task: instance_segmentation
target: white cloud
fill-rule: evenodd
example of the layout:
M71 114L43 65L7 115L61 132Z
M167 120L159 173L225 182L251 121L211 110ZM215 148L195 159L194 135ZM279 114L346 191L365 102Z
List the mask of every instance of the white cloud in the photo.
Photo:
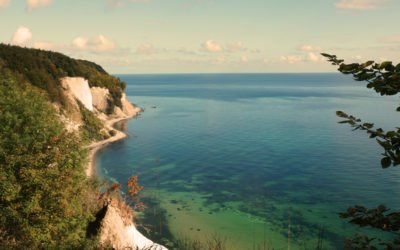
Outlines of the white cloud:
M52 0L26 0L26 3L29 10L33 10L33 9L41 7L45 7L51 4L52 2Z
M73 48L85 51L92 52L108 52L112 51L117 47L115 43L110 39L101 34L95 37L91 38L89 38L80 36L73 39L72 44Z
M77 37L73 39L72 43L73 47L74 47L78 49L85 50L87 48L88 42L88 38L84 37Z
M247 63L248 62L248 58L247 55L242 55L240 59L241 62L243 63Z
M304 61L304 58L302 56L296 55L288 55L286 56L281 56L280 59L281 62L292 64Z
M15 45L24 46L25 46L31 41L32 37L32 33L27 27L21 26L15 31L15 32L12 38L11 43Z
M313 52L309 52L308 55L308 60L311 62L320 62L322 60L321 55L320 57L317 53Z
M202 44L202 48L206 51L209 52L217 53L215 52L220 52L222 51L222 47L218 43L213 40L208 40Z
M387 0L339 0L336 4L336 8L346 10L355 10L357 11L370 10L378 8L384 5L386 1Z
M9 7L8 6L10 2L10 0L0 0L0 9L3 8Z

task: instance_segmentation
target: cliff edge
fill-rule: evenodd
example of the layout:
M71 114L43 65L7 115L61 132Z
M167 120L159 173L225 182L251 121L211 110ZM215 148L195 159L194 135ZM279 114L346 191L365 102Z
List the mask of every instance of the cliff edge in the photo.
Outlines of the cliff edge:
M106 114L110 107L110 94L107 88L94 87L90 88L87 80L81 77L66 77L61 80L65 96L67 96L71 105L75 107L79 106L78 102L82 103L84 107L94 114L103 124L103 130L111 136L102 140L90 143L88 147L90 151L88 166L85 173L89 177L93 175L95 171L94 162L94 156L98 150L108 144L124 138L128 136L123 132L115 129L111 126L118 121L131 118L139 114L143 110L128 101L125 94L122 95L121 100L122 107L114 107L114 111L110 114ZM104 246L110 246L114 249L137 249L160 250L166 250L167 248L155 243L144 236L137 230L132 220L133 215L126 216L126 213L133 213L128 209L124 209L125 212L120 211L121 203L111 199L102 209L105 215L99 222L98 236L100 240L100 244ZM71 127L71 121L64 124L70 129L78 129L83 123L76 123ZM121 207L127 207L123 203ZM64 118L65 121L69 119Z

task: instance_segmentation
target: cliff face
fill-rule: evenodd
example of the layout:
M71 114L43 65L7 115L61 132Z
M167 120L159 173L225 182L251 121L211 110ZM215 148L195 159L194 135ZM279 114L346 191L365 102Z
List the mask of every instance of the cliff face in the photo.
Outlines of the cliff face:
M111 246L115 249L135 249L158 250L168 250L164 247L155 243L144 236L137 230L132 221L125 218L121 216L122 212L116 205L111 203L106 208L105 215L101 222L99 236L101 244L105 246Z
M64 94L68 100L68 104L75 112L70 112L68 116L64 116L64 122L67 128L72 129L77 129L84 124L82 121L76 118L76 112L79 112L78 102L80 102L98 118L103 122L104 128L108 132L114 130L113 136L102 141L92 143L91 159L96 151L95 150L106 144L123 138L126 136L123 132L116 130L112 127L113 121L133 117L143 110L128 101L124 93L121 99L122 108L115 106L112 114L107 114L111 99L109 90L105 88L95 87L89 88L89 82L81 77L68 77L61 80L64 90ZM99 234L100 244L104 246L112 246L113 249L137 249L160 250L166 250L168 249L151 241L141 234L136 228L132 220L133 216L131 211L127 209L127 205L120 202L110 202L103 208L106 212L100 223ZM88 177L92 175L93 170L90 166L87 170Z
M122 107L112 106L113 101L109 91L107 88L97 87L90 87L88 80L87 80L82 77L65 77L61 79L63 94L67 100L68 112L60 116L68 131L75 131L79 129L79 127L83 125L81 114L78 102L80 102L86 109L90 111L98 118L103 121L105 130L109 131L114 129L108 127L107 121L111 119L119 119L130 118L136 115L142 111L139 107L137 107L128 101L125 94L122 94L120 101ZM108 113L111 109L113 113Z
M70 91L74 97L82 103L84 107L88 109L89 111L93 111L93 106L92 95L89 86L88 80L85 79L81 77L65 77L61 79L62 87L65 89Z
M100 206L107 211L98 228L102 244L111 244L115 249L130 248L145 248L153 243L137 232L132 219L133 214L126 216L129 209L121 210L125 205L102 204L97 188L85 181L82 170L86 162L84 158L84 148L88 148L93 156L92 144L96 148L125 137L124 133L113 128L112 124L116 121L132 117L142 110L130 103L123 94L126 84L119 79L110 75L95 63L73 59L59 53L0 44L0 119L0 131L0 151L4 161L0 163L1 180L0 204L0 214L4 215L0 223L0 249L54 249L59 248L82 249L89 239L84 239L88 229L92 222L93 215ZM65 134L63 126L70 132ZM166 249L164 248L147 248L151 249Z

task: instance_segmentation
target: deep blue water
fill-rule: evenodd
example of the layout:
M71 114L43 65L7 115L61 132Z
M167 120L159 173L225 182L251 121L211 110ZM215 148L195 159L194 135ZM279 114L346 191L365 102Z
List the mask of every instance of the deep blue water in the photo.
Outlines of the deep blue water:
M185 236L202 239L217 234L227 238L231 245L239 249L255 249L265 243L271 247L287 249L289 243L292 249L306 249L315 246L322 228L324 232L324 248L341 248L344 238L358 230L338 218L337 213L351 205L360 204L371 206L382 204L395 208L400 208L399 189L399 171L393 167L382 171L379 165L381 150L378 144L361 131L352 131L348 126L337 124L336 110L342 110L387 129L399 125L399 117L395 110L398 100L393 97L381 97L360 83L338 73L327 74L199 74L177 75L124 75L118 76L127 83L127 97L132 101L146 110L136 119L129 121L127 131L130 137L107 147L98 156L98 166L105 177L125 183L130 175L139 174L139 180L145 187L144 196L154 198L165 212L168 228L175 238ZM287 235L290 230L290 244Z

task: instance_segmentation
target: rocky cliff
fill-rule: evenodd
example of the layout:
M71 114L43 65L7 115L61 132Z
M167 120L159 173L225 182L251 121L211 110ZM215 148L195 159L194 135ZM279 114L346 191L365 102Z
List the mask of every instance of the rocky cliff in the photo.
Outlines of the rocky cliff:
M93 142L90 146L91 152L90 157L92 162L96 150L108 143L124 138L126 136L123 132L115 130L112 126L113 122L123 119L130 118L143 111L128 101L125 94L122 95L121 101L122 107L114 107L114 111L110 114L106 114L110 107L110 103L111 97L108 89L97 87L90 88L88 81L81 77L67 77L60 80L64 89L64 94L68 99L69 105L78 110L78 102L82 103L84 107L90 111L103 122L103 127L108 133L113 130L113 136L101 141ZM166 250L166 248L151 241L141 234L136 228L132 219L134 217L131 210L124 204L115 200L111 200L103 206L103 215L100 219L98 228L100 244L104 246L112 246L113 249L136 249L159 250ZM69 117L64 116L64 123L69 130L79 129L83 124L81 120L77 119L70 115ZM86 173L89 176L93 175L93 169L90 165Z

